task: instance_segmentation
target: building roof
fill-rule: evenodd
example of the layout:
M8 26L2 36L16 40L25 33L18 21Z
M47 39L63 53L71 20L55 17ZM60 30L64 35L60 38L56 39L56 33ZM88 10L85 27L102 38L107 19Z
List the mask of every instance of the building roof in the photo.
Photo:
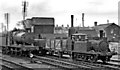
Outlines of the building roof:
M94 29L91 29L87 30L78 30L78 33L82 33L86 34L90 37L97 37L98 36L96 30Z
M62 30L64 28L60 27L55 27L55 30Z
M106 24L101 24L94 27L95 30L103 30L109 26L113 24L116 24L114 23L108 23Z
M81 30L93 30L93 28L91 27L79 27L76 29Z
M32 17L34 18L24 20L24 23L23 21L20 23L23 23L25 28L31 28L31 26L36 25L54 25L54 18L50 17Z
M55 27L55 30L68 30L70 28L66 27Z
M32 24L32 20L30 19L26 19L24 22L25 28L31 28Z
M50 17L33 17L32 20L32 25L54 25L54 18Z

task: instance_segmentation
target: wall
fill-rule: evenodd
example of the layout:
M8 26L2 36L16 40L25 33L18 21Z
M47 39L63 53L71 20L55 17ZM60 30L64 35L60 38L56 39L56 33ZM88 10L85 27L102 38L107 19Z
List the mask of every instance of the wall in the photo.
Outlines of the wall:
M114 24L113 24L109 26L105 29L106 35L109 41L110 40L119 41L120 39L120 27Z
M34 33L41 34L41 33L46 34L53 34L54 32L54 25L35 25L34 28Z

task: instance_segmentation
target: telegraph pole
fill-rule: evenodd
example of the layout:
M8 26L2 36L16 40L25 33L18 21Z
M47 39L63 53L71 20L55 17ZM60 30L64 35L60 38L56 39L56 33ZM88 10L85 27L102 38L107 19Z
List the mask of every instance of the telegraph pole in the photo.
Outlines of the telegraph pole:
M82 13L82 25L84 28L84 13Z
M22 2L23 10L22 8L23 18L23 22L22 22L24 26L25 29L25 23L24 22L27 15L27 10L28 2L24 1Z
M23 20L25 20L25 18L27 15L27 10L28 2L24 1L22 4L23 8L22 13L23 11Z
M1 25L2 32L3 34L3 30L4 26L2 22Z
M9 33L8 35L9 27L9 13L5 13L5 21L7 25L7 33L6 44L9 45Z

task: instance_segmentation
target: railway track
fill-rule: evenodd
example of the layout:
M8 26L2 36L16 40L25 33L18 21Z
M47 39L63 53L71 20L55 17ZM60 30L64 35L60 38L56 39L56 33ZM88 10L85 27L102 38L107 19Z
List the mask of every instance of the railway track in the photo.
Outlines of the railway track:
M120 64L116 64L108 62L108 63L99 62L91 63L86 61L82 64L92 65L95 66L99 66L97 67L101 66L100 67L105 69L106 70L112 70L110 69L115 70L120 70ZM79 60L78 63L79 65ZM80 60L80 62L81 62L81 61Z
M56 70L57 69L57 70L64 70L62 68L59 68L52 65L50 65L43 63L39 61L35 61L31 63L31 58L28 57L23 57L23 56L16 56L16 55L5 55L3 54L3 56L0 56L0 57L3 57L3 58L9 58L9 57L15 59L15 60L18 59L18 63L15 62L15 61L11 62L11 61L4 59L3 60L1 59L1 61L5 61L6 62L7 61L8 63L7 64L10 64L6 66L5 66L6 64L5 63L3 67L7 68L7 69L10 69L10 70L12 69L13 70L15 69L15 70L40 70L40 69L44 69L44 70ZM22 62L19 62L19 60L24 60L25 62L22 61ZM27 69L25 69L26 67L28 67ZM32 64L34 65L32 66ZM18 68L17 66L19 66ZM22 69L21 67L23 67ZM21 66L21 65L23 65ZM37 65L35 66L35 65ZM25 66L25 68L24 67ZM10 63L9 63L10 62ZM15 63L14 63L15 62ZM18 65L17 64L18 64ZM1 65L2 66L2 65ZM17 65L17 66L16 66ZM19 65L20 65L20 66ZM27 65L27 66L26 66Z
M115 66L120 68L120 61L118 60L112 60L106 64L110 65Z
M0 58L1 63L2 62L1 66L5 67L11 70L34 70L29 68L28 68L19 64L13 62L2 58Z
M111 62L116 62L120 63L120 60L111 60Z
M93 70L91 69L96 70L94 69L101 70L120 70L120 69L119 65L117 65L109 63L104 64L102 63L93 63L82 61L78 60L80 61L75 61L68 59L61 58L55 57L51 56L53 57L49 56L44 57L36 56L35 55L36 58L42 60L46 60L48 64L49 63L51 63L49 61L57 63L56 64L56 66L58 62L59 64L57 65L61 64L59 63L60 61L62 65L63 64L68 63L66 65L69 64L70 64L72 65L67 67L71 68L69 67L73 68L82 68L89 69ZM72 66L73 64L73 67ZM64 65L64 66L65 66L65 65Z
M35 56L35 60L40 60L42 62L50 64L56 66L68 69L82 69L93 70L97 69L97 70L101 69L99 70L103 69L103 68L99 66L100 67L91 65L85 64L87 65L84 64L83 66L83 62L80 62L79 64L72 61L70 61L64 60L60 58L61 59L57 58L59 59L55 58L45 57L38 56ZM81 64L80 65L80 63L81 63Z
M74 61L67 59L60 58L52 56L44 56L46 57L40 56L36 56L36 54L34 60L49 64L55 66L60 67L66 69L80 69L78 68L82 69L93 70L98 69L96 70L100 69L98 70L105 70L103 69L108 70L112 69L115 70L113 69L120 70L119 66L120 67L119 65L117 65L109 63L105 64L97 63L92 63L81 61ZM112 61L117 62L116 60L112 60Z
M116 65L108 64L95 63L91 63L82 61L74 61L69 59L54 57L56 56L44 56L46 57L40 56L33 56L36 57L32 59L37 63L41 62L40 63L40 64L43 63L58 67L58 68L62 69L60 68L67 69L71 69L69 70L74 69L72 70L76 69L74 70L78 69L82 69L93 70L97 70L95 69L100 70L111 70L109 69L116 70L114 69L119 70L117 67L113 67Z

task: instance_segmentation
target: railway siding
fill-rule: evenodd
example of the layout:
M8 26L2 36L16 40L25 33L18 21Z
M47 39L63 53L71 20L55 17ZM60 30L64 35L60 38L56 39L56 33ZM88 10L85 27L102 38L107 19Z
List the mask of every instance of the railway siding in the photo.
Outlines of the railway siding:
M57 66L69 69L81 69L85 70L83 69L92 70L97 70L95 69L99 70L103 69L104 70L104 68L102 67L95 66L91 65L87 65L86 63L86 65L82 65L82 61L81 64L76 64L71 62L73 61L68 62L70 61L59 60L61 59L56 59L52 58L54 59L47 57L45 57L35 56L35 58L42 62L46 63Z
M62 59L63 58L51 57L50 56L48 57L47 55L46 57L36 56L36 58L38 58L41 61L41 60L47 60L45 61L46 63L50 63L52 61L52 62L55 62L56 65L57 65L57 61L62 63L63 62L64 63L73 65L81 69L87 69L90 70L90 69L96 70L97 69L97 70L120 70L120 67L119 67L120 65L116 65L116 64L110 64L110 63L106 63L106 64L99 62L98 63L83 62L83 61L72 61L72 60L71 61L69 59ZM73 69L71 65L69 68L71 67ZM40 58L40 59L39 58ZM52 60L53 60L53 61ZM44 62L44 61L43 61ZM49 61L50 61L50 62ZM56 61L56 62L55 61Z
M4 66L10 69L17 70L23 69L26 70L33 70L25 66L23 66L12 61L6 60L8 59L0 59L1 60L2 60L2 66Z
M19 58L11 57L10 56L3 55L2 58L0 58L1 61L2 61L2 65L4 65L5 66L6 65L8 68L12 68L13 69L14 68L14 69L17 68L17 70L19 69L19 67L17 67L17 66L23 67L23 69L26 69L27 70L51 69L52 68L52 69L58 69L56 67L52 66L41 63L40 62L39 63L31 63L30 60L24 60ZM6 60L8 63L5 62ZM11 64L12 62L14 65ZM16 64L17 66L15 66ZM10 64L9 63L10 63ZM7 64L7 65L6 64Z

